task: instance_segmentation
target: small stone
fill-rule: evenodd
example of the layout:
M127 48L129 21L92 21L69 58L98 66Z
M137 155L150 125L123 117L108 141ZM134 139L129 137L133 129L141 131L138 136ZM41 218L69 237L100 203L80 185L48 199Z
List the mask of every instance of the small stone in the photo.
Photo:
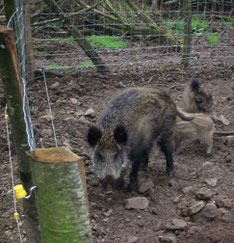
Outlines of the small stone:
M175 179L173 177L171 180L170 178L168 185L171 187L176 187L177 185L177 183Z
M189 186L182 189L182 190L184 194L191 194L195 191L194 190L193 186Z
M176 237L173 235L160 235L158 238L159 243L177 243Z
M112 215L113 211L114 210L110 209L108 211L103 213L105 217L110 217Z
M70 98L71 103L74 104L78 104L80 102L75 98Z
M144 193L151 190L152 188L153 190L154 185L152 181L149 179L147 180L140 185L138 190L139 190L140 193Z
M212 201L210 204L209 202L199 214L197 214L195 220L196 218L199 222L201 218L203 218L209 221L213 220L215 218L219 215L219 211L215 204Z
M173 202L176 203L178 203L179 202L182 195L180 195L176 197Z
M79 118L79 122L83 123L84 124L90 124L90 123L86 118L82 116L82 117Z
M95 117L95 111L91 108L89 108L89 109L85 111L84 115L86 116Z
M212 178L210 179L206 179L204 180L209 186L214 187L218 184L217 183L218 179L216 178Z
M210 189L203 187L196 193L196 197L199 199L203 200L207 200L211 198L214 194Z
M228 222L232 221L232 214L229 214L231 213L227 210L223 208L220 208L218 209L219 213L219 219L224 222Z
M189 234L194 234L200 231L201 229L197 226L192 226L188 231Z
M39 118L41 120L45 120L49 122L50 120L51 122L51 115L49 114L45 115L44 115Z
M42 131L41 131L44 137L48 137L52 136L53 132L51 129L42 129Z
M203 167L210 167L214 165L214 163L209 161L207 161L203 163Z
M51 85L51 89L55 89L59 86L59 82L56 82Z
M231 199L227 198L220 198L216 200L216 203L218 207L231 208L233 205L233 201Z
M77 117L79 117L83 115L84 113L82 111L78 111L74 113Z
M147 208L149 204L149 200L147 198L143 197L134 197L132 198L126 199L125 204L125 208L128 209L145 209Z
M188 209L188 214L191 216L199 212L199 210L200 212L203 207L204 209L205 203L202 201L200 201L194 204L190 207Z
M167 228L165 229L172 230L184 230L187 226L187 222L182 219L173 219L170 223L165 226Z
M228 120L223 116L225 115L221 115L217 117L217 120L224 124L224 125L228 126L230 124L229 120Z
M138 237L130 235L128 236L127 237L127 243L134 243L138 241Z
M227 136L225 140L225 144L229 146L234 146L234 136Z

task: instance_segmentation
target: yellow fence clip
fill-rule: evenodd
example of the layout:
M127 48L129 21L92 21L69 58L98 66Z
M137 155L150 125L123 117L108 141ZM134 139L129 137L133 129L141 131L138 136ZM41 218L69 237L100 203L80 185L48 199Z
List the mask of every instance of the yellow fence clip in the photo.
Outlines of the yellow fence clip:
M14 215L14 219L19 219L20 216L18 212L15 212Z
M14 187L15 195L17 199L21 199L25 197L27 194L27 193L24 188L22 184L19 184Z

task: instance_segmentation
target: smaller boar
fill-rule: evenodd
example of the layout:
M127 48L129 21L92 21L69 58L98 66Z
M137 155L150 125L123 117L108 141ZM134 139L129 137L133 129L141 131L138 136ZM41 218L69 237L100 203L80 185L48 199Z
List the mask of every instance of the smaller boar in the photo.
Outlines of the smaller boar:
M185 112L192 113L204 113L210 116L212 116L213 108L213 97L211 93L205 90L201 87L200 82L196 80L191 80L187 85L184 90L182 100L182 108Z
M211 118L204 114L200 113L193 113L189 115L193 115L194 119L190 121L184 121L179 118L177 118L177 128L175 137L176 149L177 153L182 148L181 144L189 141L192 142L198 140L203 144L205 144L207 148L206 149L206 153L208 156L211 152L213 145L213 135L215 131L215 126Z

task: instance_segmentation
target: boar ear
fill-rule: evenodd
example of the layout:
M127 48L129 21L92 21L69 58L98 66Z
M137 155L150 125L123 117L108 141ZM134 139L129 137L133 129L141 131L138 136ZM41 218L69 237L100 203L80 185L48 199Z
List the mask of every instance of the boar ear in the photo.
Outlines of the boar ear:
M94 126L90 126L92 127L89 127L87 135L87 139L88 143L92 146L95 146L100 140L102 136L102 133L100 129Z
M191 83L191 88L193 92L198 93L200 92L200 85L199 81L195 80L192 80Z
M115 141L119 144L126 144L128 137L127 132L124 126L122 125L117 125L114 130L114 137Z

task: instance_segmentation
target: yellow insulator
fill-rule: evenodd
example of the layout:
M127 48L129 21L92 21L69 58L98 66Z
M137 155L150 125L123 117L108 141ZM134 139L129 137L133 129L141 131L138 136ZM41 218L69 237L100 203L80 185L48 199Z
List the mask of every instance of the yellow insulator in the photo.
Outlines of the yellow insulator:
M8 114L5 114L5 119L8 119Z
M18 212L15 212L14 215L14 219L19 219L20 216Z
M24 188L22 184L19 184L14 187L15 193L15 195L17 199L21 199L25 197L27 194L27 193Z

